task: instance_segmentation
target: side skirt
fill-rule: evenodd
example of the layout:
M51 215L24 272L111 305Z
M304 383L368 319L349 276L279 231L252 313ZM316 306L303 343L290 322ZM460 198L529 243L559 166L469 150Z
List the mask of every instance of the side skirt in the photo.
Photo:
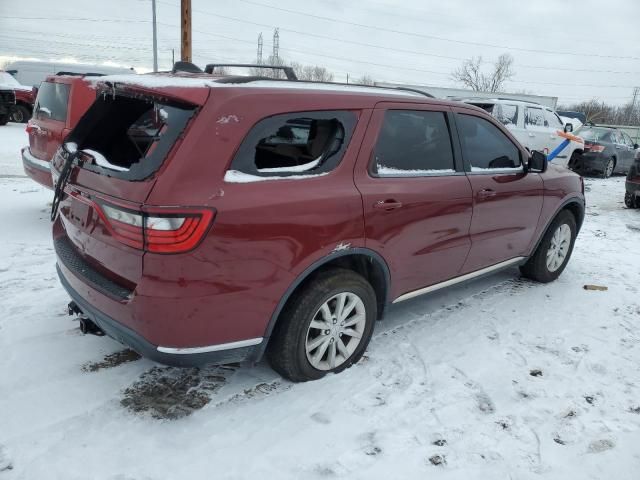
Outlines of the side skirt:
M432 292L460 283L488 275L509 267L522 264L527 261L527 257L516 257L499 263L464 275L453 278L449 280L426 287L406 293L396 298L392 303L398 303L402 301L414 298L418 296Z

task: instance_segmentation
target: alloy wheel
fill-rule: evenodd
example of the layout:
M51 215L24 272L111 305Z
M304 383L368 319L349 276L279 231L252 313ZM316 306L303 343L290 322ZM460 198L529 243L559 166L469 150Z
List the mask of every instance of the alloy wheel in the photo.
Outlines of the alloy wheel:
M325 371L331 370L341 365L348 360L355 351L360 343L366 326L366 312L364 303L359 296L351 292L342 292L330 298L322 304L313 317L307 331L305 346L307 359L314 368Z
M562 224L557 228L552 237L551 242L546 257L546 265L549 272L555 272L562 266L567 256L571 243L571 228L566 224Z

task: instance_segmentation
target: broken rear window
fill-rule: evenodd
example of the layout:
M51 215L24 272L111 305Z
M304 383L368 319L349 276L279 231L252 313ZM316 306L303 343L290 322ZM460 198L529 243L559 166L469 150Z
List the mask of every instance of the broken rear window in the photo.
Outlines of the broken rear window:
M156 171L162 163L195 111L195 107L178 103L146 97L121 94L104 94L99 96L71 134L68 141L76 144L78 149L82 151L85 162L83 168L111 176L134 180L144 179Z
M274 176L313 175L330 171L339 163L349 142L357 119L355 113L344 111L321 111L319 112L303 112L278 115L266 118L258 122L251 130L242 143L232 163L231 170L264 177Z

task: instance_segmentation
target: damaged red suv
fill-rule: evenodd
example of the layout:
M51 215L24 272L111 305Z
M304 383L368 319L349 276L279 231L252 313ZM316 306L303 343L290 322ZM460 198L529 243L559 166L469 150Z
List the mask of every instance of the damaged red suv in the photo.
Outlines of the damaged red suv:
M56 154L51 167L57 194L51 212L59 278L73 300L69 310L80 315L83 331L103 332L161 364L184 365L259 360L265 352L275 370L293 381L311 380L349 367L361 357L386 306L509 267L519 266L525 276L545 283L556 279L566 266L585 213L581 177L550 165L542 153L529 154L501 124L479 108L393 89L236 77L215 79L205 74L173 74L100 78L96 100Z

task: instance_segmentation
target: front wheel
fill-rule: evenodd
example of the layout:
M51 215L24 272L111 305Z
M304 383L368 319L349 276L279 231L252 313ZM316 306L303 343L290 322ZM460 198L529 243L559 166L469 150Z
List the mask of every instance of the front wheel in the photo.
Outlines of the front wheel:
M290 380L295 382L319 379L328 373L338 373L356 363L362 356L371 338L377 313L377 304L374 290L364 277L352 271L343 269L333 269L320 273L303 287L291 300L283 311L273 332L267 353L271 366L279 373Z
M10 117L10 121L17 123L26 123L31 116L29 109L22 105L16 105L12 110Z
M624 202L626 207L632 209L640 208L640 199L633 194L627 192L625 193Z
M577 232L576 222L572 213L566 210L562 210L557 216L551 224L533 255L521 269L521 273L526 277L542 283L548 283L558 278L566 266L571 255L573 248Z

